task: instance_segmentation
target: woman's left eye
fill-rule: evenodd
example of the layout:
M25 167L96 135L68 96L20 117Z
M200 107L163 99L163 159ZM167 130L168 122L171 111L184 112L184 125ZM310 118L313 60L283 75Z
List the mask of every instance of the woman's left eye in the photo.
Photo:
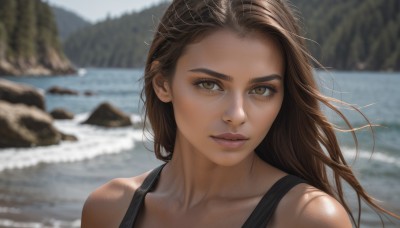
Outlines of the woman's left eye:
M267 96L265 97L272 95L274 91L270 88L266 86L260 86L255 88L250 91L250 94L260 95L263 96Z

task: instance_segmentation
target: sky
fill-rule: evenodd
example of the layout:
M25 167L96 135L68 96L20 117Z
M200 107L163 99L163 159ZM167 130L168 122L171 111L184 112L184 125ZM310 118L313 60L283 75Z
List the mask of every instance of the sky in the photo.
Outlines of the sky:
M139 11L152 5L164 0L111 0L102 1L96 0L44 0L51 5L58 6L70 11L74 12L83 18L91 22L96 22L100 20L104 19L109 15L112 17L116 17L121 15L126 12Z

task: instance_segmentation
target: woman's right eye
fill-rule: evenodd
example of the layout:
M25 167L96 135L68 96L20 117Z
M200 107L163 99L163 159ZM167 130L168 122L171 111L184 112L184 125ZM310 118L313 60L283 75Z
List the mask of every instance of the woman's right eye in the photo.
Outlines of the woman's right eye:
M197 82L196 85L203 89L209 90L212 91L220 91L222 90L220 86L216 83L212 81L199 81L201 82Z

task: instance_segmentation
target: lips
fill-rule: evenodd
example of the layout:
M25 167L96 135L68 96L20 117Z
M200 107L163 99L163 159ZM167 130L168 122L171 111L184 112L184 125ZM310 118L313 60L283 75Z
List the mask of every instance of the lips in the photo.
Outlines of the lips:
M223 134L212 136L211 137L216 143L224 148L231 149L237 149L241 147L246 143L249 138L246 137L240 134L225 133Z
M211 136L214 138L228 140L234 141L239 140L248 140L248 138L240 134L226 133L218 135L214 136Z

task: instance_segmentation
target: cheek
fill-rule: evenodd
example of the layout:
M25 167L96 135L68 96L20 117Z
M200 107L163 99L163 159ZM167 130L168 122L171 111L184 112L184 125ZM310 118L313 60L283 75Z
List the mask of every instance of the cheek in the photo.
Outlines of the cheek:
M190 97L188 96L179 96L178 98L173 100L173 104L176 121L178 122L180 121L189 122L197 118L198 112L198 107L195 102L194 100L190 99Z
M266 106L262 109L258 109L258 110L251 113L253 121L253 126L258 129L259 132L262 132L262 137L266 137L265 136L274 122L280 110L282 105L283 98L284 97L280 96L272 102L267 106Z
M194 89L187 85L181 85L183 86L176 85L173 91L173 96L172 103L174 108L175 118L179 128L184 128L188 126L191 128L194 126L200 126L205 122L207 117L208 117L212 107L205 102L204 99L199 99L199 98Z

